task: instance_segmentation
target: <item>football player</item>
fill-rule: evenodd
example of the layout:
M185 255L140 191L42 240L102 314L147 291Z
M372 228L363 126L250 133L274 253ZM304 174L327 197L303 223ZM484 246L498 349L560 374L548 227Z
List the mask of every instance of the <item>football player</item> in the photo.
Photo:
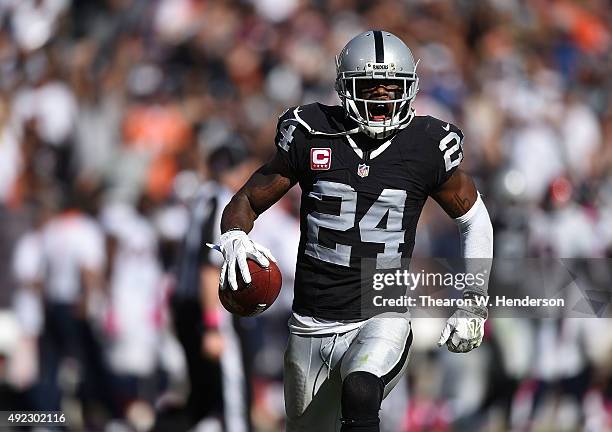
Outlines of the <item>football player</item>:
M471 177L461 170L463 133L454 125L429 116L417 116L411 106L418 91L417 65L409 48L396 35L383 31L368 31L353 38L336 58L337 71L336 88L342 105L328 106L317 103L290 108L279 119L276 138L277 153L273 160L259 168L225 208L222 219L220 246L224 259L220 282L222 289L237 289L237 272L248 284L250 277L246 259L253 259L265 267L273 258L270 251L250 240L248 234L258 216L278 200L298 182L301 187L301 235L295 281L293 312L289 325L291 334L285 356L285 399L288 431L378 431L380 404L406 369L412 337L411 325L407 318L375 317L363 320L360 313L361 258L376 260L377 268L393 268L400 265L400 259L411 257L418 218L425 202L430 195L459 225L463 256L467 258L491 258L493 233L489 216ZM454 352L468 352L481 344L487 309L474 306L458 310L448 321L438 342ZM464 290L464 296L474 297L486 294L483 290Z

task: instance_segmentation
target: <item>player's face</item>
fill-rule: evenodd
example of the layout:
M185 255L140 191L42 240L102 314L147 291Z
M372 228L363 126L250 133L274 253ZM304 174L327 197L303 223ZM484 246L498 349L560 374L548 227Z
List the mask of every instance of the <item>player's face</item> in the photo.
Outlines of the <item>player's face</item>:
M393 103L385 102L401 98L402 93L402 89L398 82L393 80L382 80L365 79L361 80L356 80L356 94L358 98L376 101L380 101L380 103L367 103L367 115L364 111L365 109L364 104L357 104L361 115L368 118L373 121L382 121L390 119L393 114Z

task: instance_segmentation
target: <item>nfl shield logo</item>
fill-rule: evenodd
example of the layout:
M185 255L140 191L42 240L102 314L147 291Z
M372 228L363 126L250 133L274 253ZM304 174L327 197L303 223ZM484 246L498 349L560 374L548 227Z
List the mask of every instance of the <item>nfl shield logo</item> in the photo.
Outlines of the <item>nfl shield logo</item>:
M368 165L364 164L360 164L359 163L357 172L360 177L366 177L369 175L369 171L370 167Z

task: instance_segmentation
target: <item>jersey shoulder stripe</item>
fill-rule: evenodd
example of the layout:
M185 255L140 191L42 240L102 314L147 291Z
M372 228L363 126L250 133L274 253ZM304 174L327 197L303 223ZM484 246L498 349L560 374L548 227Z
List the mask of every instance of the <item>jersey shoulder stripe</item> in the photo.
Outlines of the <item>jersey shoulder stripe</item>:
M283 113L279 119L279 126L286 127L293 126L298 127L307 134L312 135L337 135L342 134L356 127L346 116L343 108L338 105L326 105L319 103L313 103L289 108Z
M457 133L462 140L463 134L460 128L452 123L430 116L415 116L414 120L416 128L424 135L437 142L445 136L452 132Z

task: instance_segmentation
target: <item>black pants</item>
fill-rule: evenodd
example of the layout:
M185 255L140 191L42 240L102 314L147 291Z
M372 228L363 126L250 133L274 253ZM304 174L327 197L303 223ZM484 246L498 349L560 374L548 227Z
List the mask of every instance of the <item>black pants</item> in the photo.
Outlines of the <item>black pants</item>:
M241 356L238 362L245 379L244 386L238 390L233 384L223 383L223 370L220 362L203 356L201 347L203 332L201 308L197 299L187 299L175 298L172 302L173 314L176 334L183 347L186 356L190 386L190 393L186 407L191 425L194 425L205 417L218 417L226 428L230 432L226 424L229 420L225 415L231 415L228 411L228 407L224 407L224 397L226 393L231 398L242 398L236 403L243 403L246 409L241 415L249 431L252 427L249 419L250 395L248 357L245 353L245 338L238 323L234 320L232 328L232 336L224 334L222 336L237 338L237 342L240 346Z
M113 377L109 369L99 343L95 337L89 322L77 316L75 306L71 304L50 302L45 305L45 325L43 333L39 339L40 377L30 393L30 404L34 410L60 410L62 395L61 389L58 385L58 373L61 362L67 358L74 359L79 370L80 383L73 396L82 401L86 418L88 411L88 407L101 406L105 408L108 415L115 418L120 416L121 410L113 396Z
M221 368L219 362L203 357L201 348L203 331L201 323L201 309L196 300L174 300L172 304L175 329L178 338L185 352L187 363L190 386L190 392L187 404L188 415L193 425L205 417L210 416L217 416L221 419L223 412L223 405L221 375Z

